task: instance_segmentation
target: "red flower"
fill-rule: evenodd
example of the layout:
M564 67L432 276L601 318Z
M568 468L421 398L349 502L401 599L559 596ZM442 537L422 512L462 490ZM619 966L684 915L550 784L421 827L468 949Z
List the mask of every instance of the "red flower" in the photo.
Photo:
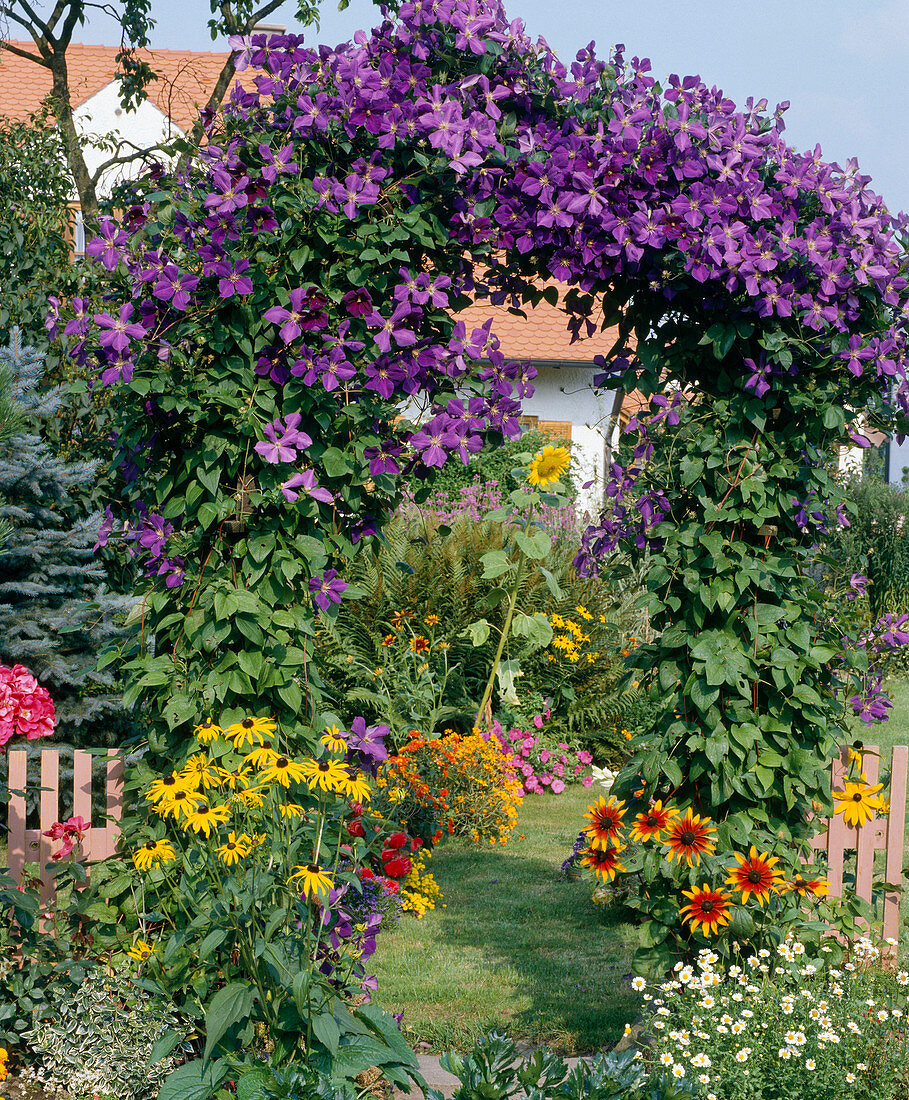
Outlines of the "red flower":
M388 878L383 881L382 887L383 893L389 895L398 894L400 888L398 883L392 879Z
M385 842L385 847L389 849L401 849L407 842L407 835L405 832L401 831L390 836Z
M361 821L357 820L347 823L346 828L350 836L363 838L365 836L365 830Z
M420 838L413 838L410 843L410 847L412 852L416 852L422 846L423 842Z
M384 863L384 870L386 875L392 878L402 878L408 874L412 868L412 861L407 857L399 857L391 859Z
M361 867L357 873L360 878L367 881L375 881L376 877L372 870L366 867Z

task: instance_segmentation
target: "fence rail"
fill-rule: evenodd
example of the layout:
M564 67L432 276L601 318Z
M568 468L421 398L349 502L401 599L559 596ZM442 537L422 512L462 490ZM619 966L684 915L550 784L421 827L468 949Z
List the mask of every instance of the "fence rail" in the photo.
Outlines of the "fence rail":
M8 827L9 865L11 876L21 883L25 863L38 863L40 882L40 899L43 904L52 902L55 894L54 877L46 869L52 858L57 843L43 834L61 817L60 751L56 749L40 749L39 828L27 828L28 752L20 749L8 753L8 782L10 797L8 804ZM81 850L86 863L114 855L120 831L117 822L122 814L124 759L115 748L107 752L104 779L104 798L107 821L102 825L89 828L82 841ZM72 814L91 823L93 802L92 796L93 760L99 759L97 754L75 749L73 756Z

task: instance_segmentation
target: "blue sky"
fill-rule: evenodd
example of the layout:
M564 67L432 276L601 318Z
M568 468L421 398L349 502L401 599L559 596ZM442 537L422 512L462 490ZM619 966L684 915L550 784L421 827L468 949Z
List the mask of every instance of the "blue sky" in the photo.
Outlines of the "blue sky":
M604 57L615 42L625 43L627 55L651 58L654 76L697 74L741 105L750 94L774 104L788 99L787 139L800 150L820 144L826 159L842 163L854 156L892 210L909 210L909 0L764 0L760 3L737 0L637 0L629 4L609 4L599 0L505 0L509 17L523 19L530 35L544 37L566 62L572 59L577 49L594 39ZM158 47L184 49L222 49L226 42L212 43L207 24L210 14L208 0L152 0L158 23L152 42ZM349 39L356 29L372 27L378 20L377 9L367 0L355 0L340 14L331 0L322 5L320 30L303 29L309 41L335 44ZM120 30L112 20L96 15L85 24L82 41L116 44ZM292 1L268 18L297 30Z

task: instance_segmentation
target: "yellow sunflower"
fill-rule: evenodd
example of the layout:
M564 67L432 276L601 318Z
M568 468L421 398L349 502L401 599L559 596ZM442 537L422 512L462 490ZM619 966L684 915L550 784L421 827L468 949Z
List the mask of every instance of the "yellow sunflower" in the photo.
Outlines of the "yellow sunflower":
M360 802L367 802L371 800L371 786L367 777L361 772L353 772L346 775L342 785L342 793L347 797Z
M276 782L288 789L291 782L298 783L304 782L306 774L303 767L300 763L291 760L284 755L275 759L271 765L261 771L258 778L261 782L266 783Z
M139 871L147 871L153 866L160 863L167 863L172 861L176 858L174 849L171 843L165 839L152 839L143 844L133 855L133 863Z
M327 898L333 884L332 875L315 864L309 864L296 867L291 876L291 882L296 882L300 887L305 897L310 900L314 895L319 901Z
M320 739L320 744L324 745L331 752L340 755L345 755L347 750L347 741L342 731L336 726L333 725L328 727Z
M199 807L187 817L183 825L186 830L191 829L198 834L204 832L206 837L210 837L212 828L218 824L225 823L230 819L231 813L230 808L226 805L211 806L207 805Z
M259 769L271 766L280 757L279 753L268 747L261 746L254 749L247 754L243 763Z
M217 853L222 862L228 866L234 865L242 858L246 857L252 849L252 840L245 832L238 837L234 832L230 832L227 841L217 849Z
M564 447L557 447L547 446L535 455L530 465L527 481L533 486L544 489L558 482L560 477L568 468L571 458L569 451Z
M349 778L343 766L336 760L319 760L311 759L304 762L300 766L302 777L311 790L318 788L324 791L338 793L343 791L343 784Z
M187 785L176 772L174 772L153 781L145 793L146 800L156 803L167 800L176 791L181 789L186 790Z
M165 817L170 816L179 821L193 813L201 806L207 805L207 798L201 794L181 787L173 791L166 799L161 801L160 806L161 815Z
M187 786L197 790L201 787L205 791L220 784L219 769L217 765L208 760L202 753L191 755L178 775L185 781Z
M126 952L128 956L140 962L146 961L154 952L154 947L146 941L138 939L133 947Z
M840 803L835 809L835 813L842 812L845 824L851 827L859 827L871 820L879 806L879 800L873 796L883 788L883 784L870 785L865 782L856 782L844 781L844 792L833 791L833 798Z
M200 743L205 744L215 741L223 732L220 726L214 723L211 718L207 718L195 727L193 732L196 738Z
M251 747L256 741L262 746L265 737L273 738L278 724L272 719L248 716L242 720L229 726L225 732L226 736L233 739L235 749L239 749L248 743Z

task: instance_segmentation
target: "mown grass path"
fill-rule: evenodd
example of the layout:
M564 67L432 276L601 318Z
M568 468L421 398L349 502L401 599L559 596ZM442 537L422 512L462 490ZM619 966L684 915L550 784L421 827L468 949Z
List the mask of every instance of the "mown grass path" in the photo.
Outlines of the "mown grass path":
M509 845L480 847L460 841L449 842L435 851L430 866L442 890L446 907L431 911L421 921L406 915L397 930L379 938L379 949L373 960L379 983L378 1001L387 1009L404 1013L403 1024L407 1040L428 1042L435 1049L468 1049L477 1035L494 1027L530 1043L545 1043L557 1051L583 1053L606 1048L620 1038L624 1025L638 1017L641 1002L630 986L630 959L637 944L634 927L592 903L590 882L569 882L558 870L581 826L584 810L600 788L571 787L559 796L528 796L520 812L518 829Z

